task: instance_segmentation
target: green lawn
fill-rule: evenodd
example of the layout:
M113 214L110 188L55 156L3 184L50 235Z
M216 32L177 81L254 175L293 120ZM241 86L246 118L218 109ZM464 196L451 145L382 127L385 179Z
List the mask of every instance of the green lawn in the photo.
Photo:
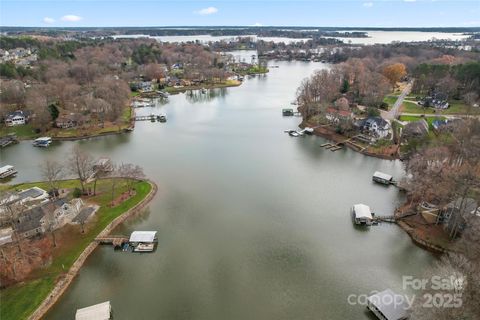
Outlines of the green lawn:
M0 130L0 136L2 136L6 135L10 133L15 133L19 139L32 139L37 137L40 135L37 133L35 133L31 125L29 124L25 124L27 125L20 125L11 127L7 127L3 125L1 125Z
M405 113L428 114L442 114L446 115L463 114L479 114L480 112L477 108L469 108L466 104L461 101L455 100L451 100L449 109L443 110L438 110L438 111L433 108L424 108L411 102L404 101L403 106L403 111L401 111Z
M447 118L441 116L437 117L430 117L412 116L407 116L403 115L399 117L399 120L402 121L410 122L417 121L423 119L424 119L427 121L430 130L433 129L432 123L436 120L443 120Z
M13 320L26 319L38 306L49 293L53 287L56 279L60 274L68 270L81 253L91 242L109 223L145 198L151 189L150 183L145 181L139 181L135 183L136 194L124 202L113 208L106 205L111 201L111 195L110 191L111 179L104 179L97 182L97 196L90 197L86 200L96 203L101 206L95 215L93 225L88 226L85 233L79 233L71 244L54 253L53 261L47 268L39 270L35 273L34 278L21 284L0 291L1 296L0 311L0 319L5 320ZM46 183L29 183L12 186L12 189L24 189L33 186L38 186L43 188L47 188ZM126 182L122 180L117 182L115 193L115 198L127 190ZM67 180L60 183L60 188L70 188L79 187L79 182L75 180Z

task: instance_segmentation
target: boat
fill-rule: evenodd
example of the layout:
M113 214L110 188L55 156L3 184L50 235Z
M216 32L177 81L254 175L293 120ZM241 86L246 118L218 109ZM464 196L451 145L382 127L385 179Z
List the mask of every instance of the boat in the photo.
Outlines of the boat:
M42 137L38 138L33 141L33 145L37 147L47 147L51 144L52 140L52 138L50 137Z
M208 92L207 91L205 88L202 88L201 90L201 94L202 93L204 94Z
M314 129L310 127L306 127L304 130L304 133L307 134L312 134L314 133Z
M160 122L164 122L163 123L167 121L166 115L159 115L158 117L158 121Z
M288 133L290 134L289 135L293 137L297 137L301 135L296 131L292 131Z
M154 251L155 243L140 243L134 248L134 252L150 252Z
M293 109L289 109L285 108L287 109L282 109L282 115L285 116L293 116L294 114L294 113Z
M4 179L15 175L17 174L17 172L14 167L15 166L9 165L5 165L7 166L0 167L0 179Z

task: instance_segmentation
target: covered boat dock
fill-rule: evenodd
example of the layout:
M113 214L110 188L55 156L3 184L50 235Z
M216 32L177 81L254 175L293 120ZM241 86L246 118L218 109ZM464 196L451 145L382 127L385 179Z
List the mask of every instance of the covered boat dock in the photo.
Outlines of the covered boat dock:
M408 318L408 305L406 300L404 296L395 293L390 288L372 295L367 298L367 307L378 319L385 320L403 320Z
M80 309L77 309L75 316L75 320L108 320L112 319L112 310L111 305L109 300L105 302Z
M373 175L372 180L375 182L386 185L394 184L393 176L390 175L379 171L376 171Z
M157 231L134 231L131 235L129 241L130 245L134 248L133 252L150 252L154 250L155 245L157 241L157 239L156 235Z

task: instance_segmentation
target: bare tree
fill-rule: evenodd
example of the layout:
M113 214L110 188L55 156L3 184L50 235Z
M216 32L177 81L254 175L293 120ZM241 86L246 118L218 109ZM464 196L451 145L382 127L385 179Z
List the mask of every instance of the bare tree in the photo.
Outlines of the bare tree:
M145 176L143 170L140 166L131 164L129 163L125 163L127 164L121 164L119 168L119 173L126 181L129 193L131 194L134 189L134 186L137 181L143 179Z
M41 170L43 178L47 181L53 193L53 197L56 197L56 191L58 188L58 183L61 178L63 178L64 174L64 169L63 165L59 162L54 160L46 159L48 160L45 160L41 167Z
M71 173L76 175L80 182L83 194L85 192L85 184L92 174L93 172L93 164L94 164L92 156L88 153L80 149L79 145L75 145L72 149L70 158L69 156L67 165Z

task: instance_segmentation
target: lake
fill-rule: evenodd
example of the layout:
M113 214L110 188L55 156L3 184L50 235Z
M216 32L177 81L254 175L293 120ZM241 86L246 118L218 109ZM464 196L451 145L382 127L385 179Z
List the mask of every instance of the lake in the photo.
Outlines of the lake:
M133 133L72 142L56 142L48 149L33 148L29 140L2 150L2 163L15 165L19 172L13 183L41 180L38 167L46 158L64 160L74 144L98 157L107 156L118 162L129 162L141 165L147 176L158 184L159 191L146 212L123 224L115 233L128 234L134 230L158 230L159 248L152 254L137 254L115 251L109 246L99 246L89 258L70 288L45 319L73 319L76 309L108 300L112 303L115 319L343 319L373 319L363 305L347 303L349 295L369 294L373 291L389 288L400 293L407 293L402 287L402 275L420 276L434 261L433 255L415 246L407 234L395 225L383 224L366 229L353 227L349 212L350 208L355 203L368 203L377 214L390 215L404 199L396 188L374 184L371 179L373 172L379 170L400 178L404 173L401 163L368 157L347 149L332 152L319 147L326 140L313 136L295 138L288 136L282 130L298 127L299 117L281 117L281 109L290 106L299 83L315 70L329 67L322 63L277 62L278 66L263 76L249 77L238 87L170 96L167 103L158 103L154 109L138 109L140 113L167 113L168 123L138 122Z
M364 31L367 32L368 38L350 38L334 37L346 43L371 45L374 44L386 44L394 42L401 42L426 41L434 39L445 40L443 39L457 40L461 40L465 39L469 36L458 33L434 32L408 31ZM183 36L159 36L137 35L118 35L113 38L134 38L145 37L157 39L158 41L169 42L181 42L198 41L205 43L212 41L229 40L233 40L238 37L230 36L217 36L205 35ZM254 35L247 35L241 37L251 37L259 40L290 43L300 41L306 41L310 39L301 39L278 37L258 37ZM348 30L347 32L361 32L365 30Z

